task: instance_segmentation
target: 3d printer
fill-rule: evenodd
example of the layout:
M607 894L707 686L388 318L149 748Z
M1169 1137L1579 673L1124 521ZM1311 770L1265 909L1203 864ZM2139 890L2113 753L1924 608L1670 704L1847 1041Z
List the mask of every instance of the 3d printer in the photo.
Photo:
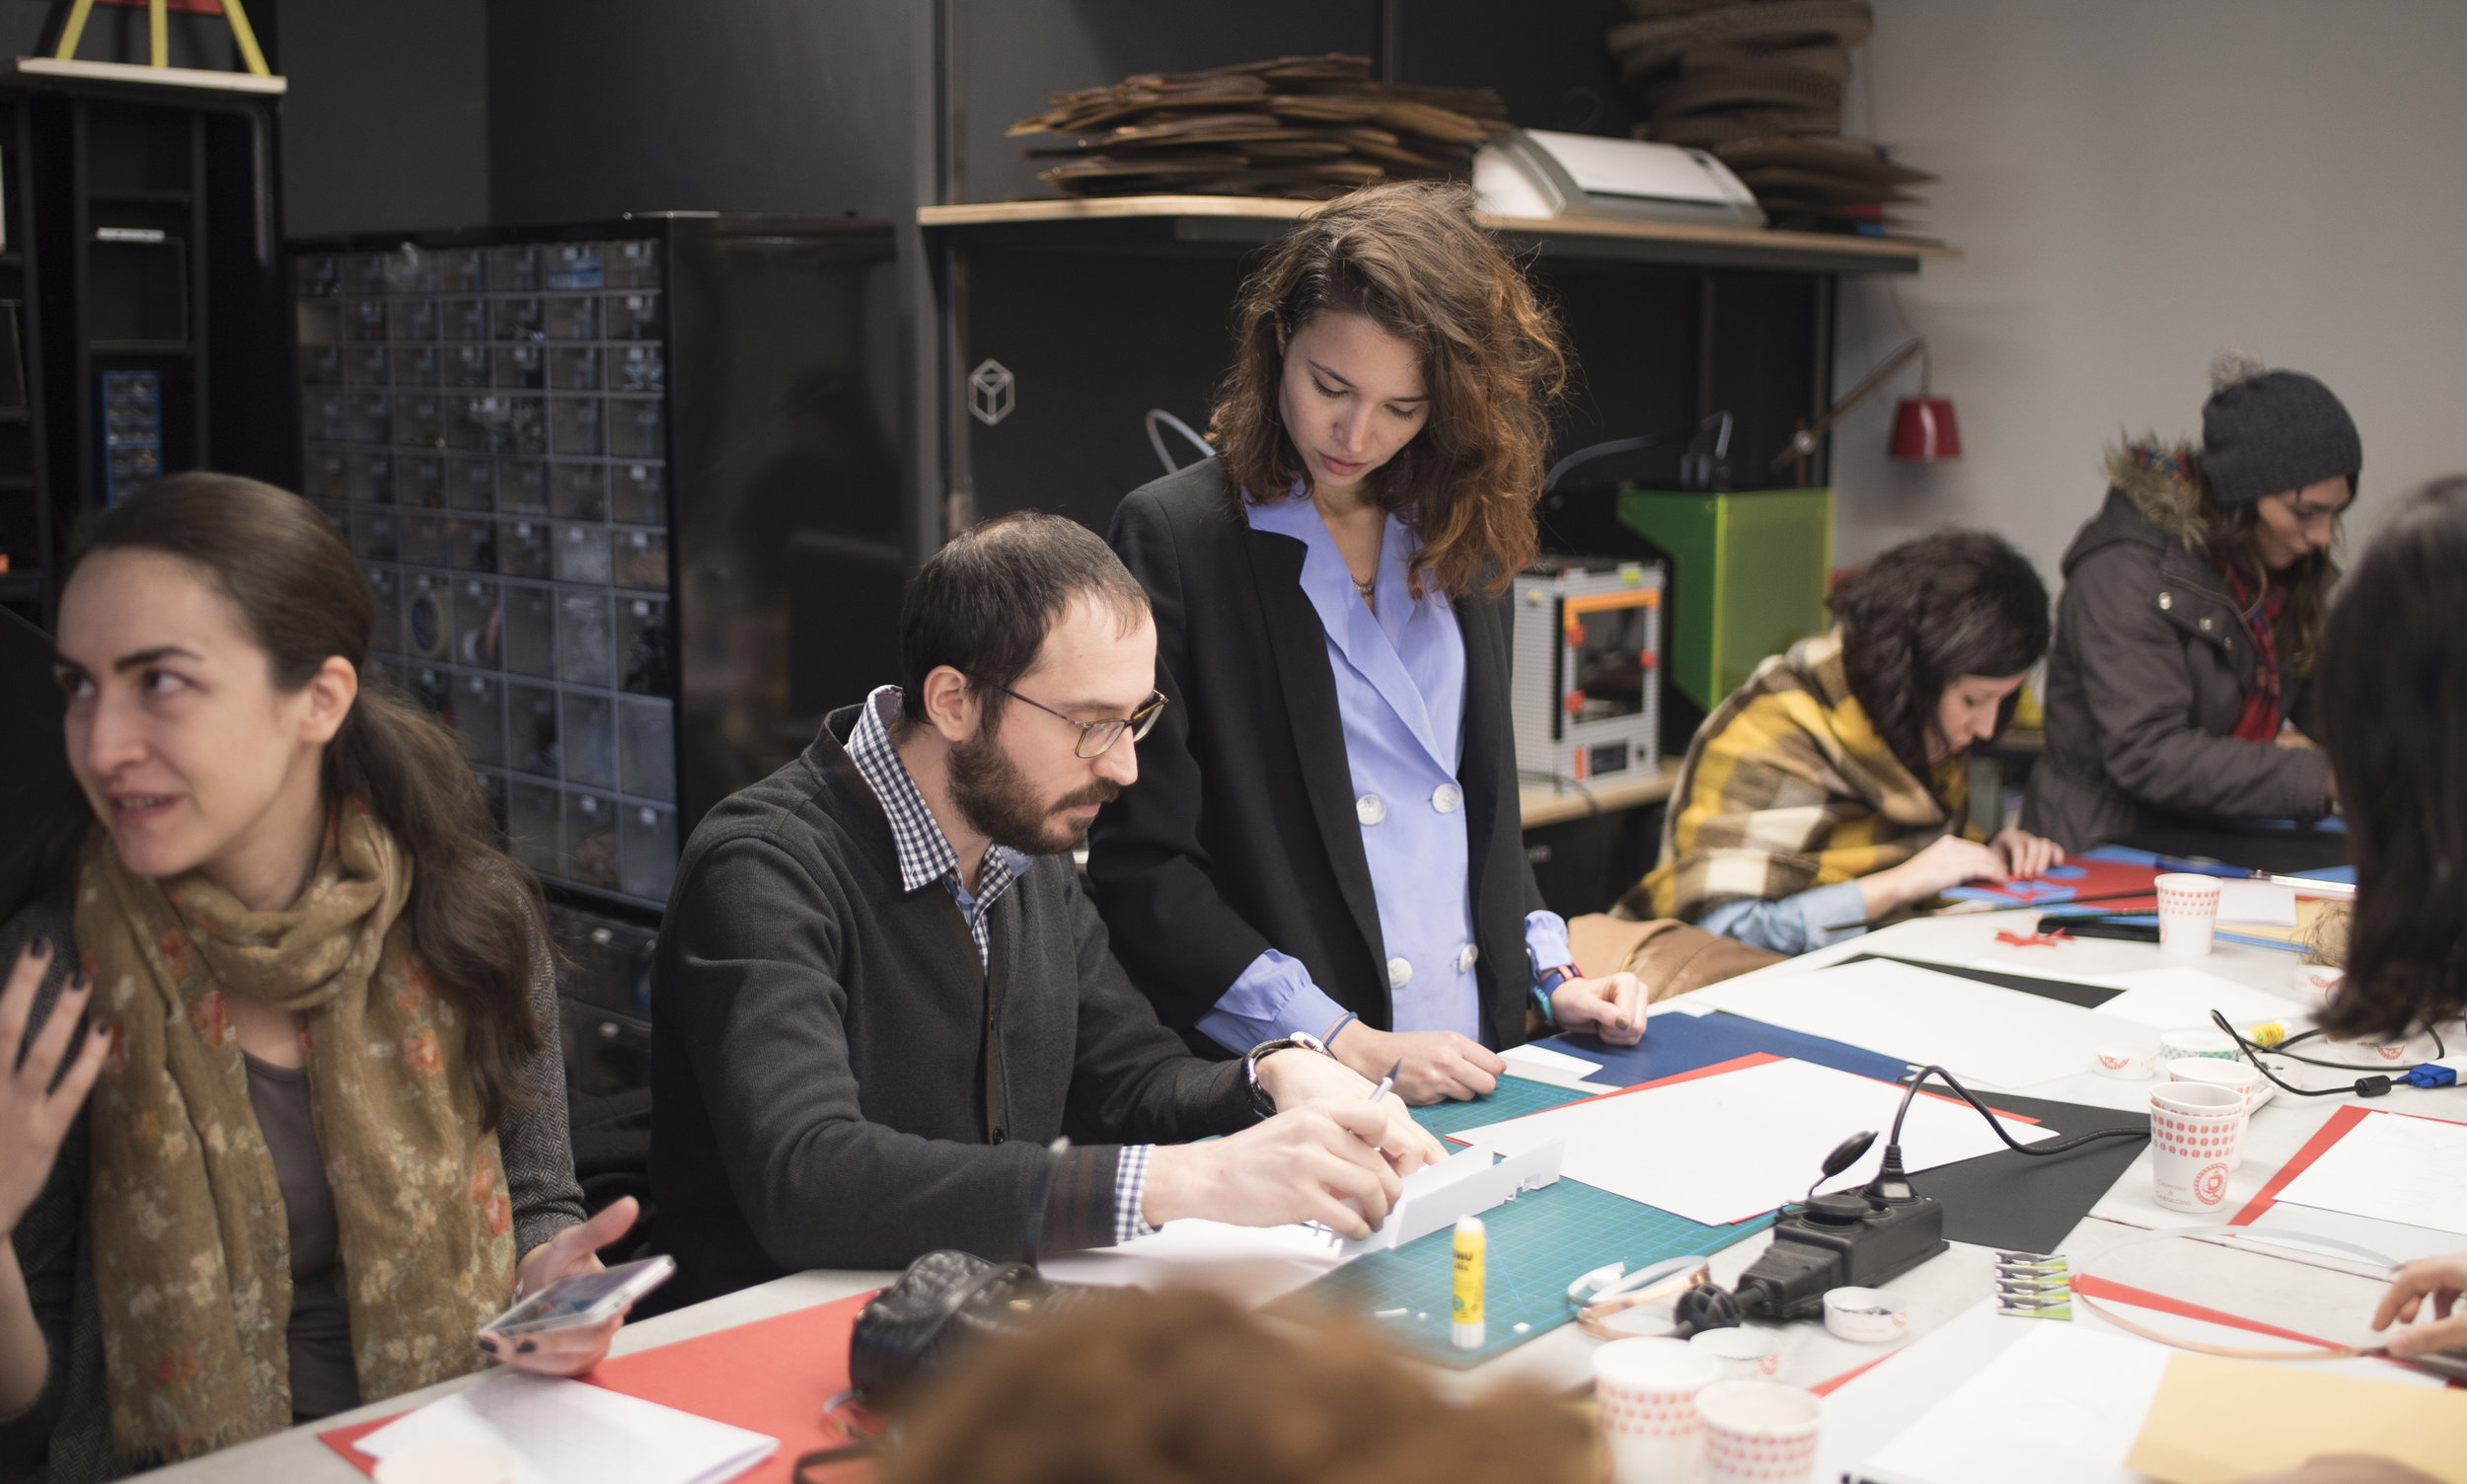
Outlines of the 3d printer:
M1512 709L1519 770L1523 775L1581 782L1653 772L1659 767L1660 680L1665 570L1660 563L1624 558L1545 557L1515 580L1513 592Z

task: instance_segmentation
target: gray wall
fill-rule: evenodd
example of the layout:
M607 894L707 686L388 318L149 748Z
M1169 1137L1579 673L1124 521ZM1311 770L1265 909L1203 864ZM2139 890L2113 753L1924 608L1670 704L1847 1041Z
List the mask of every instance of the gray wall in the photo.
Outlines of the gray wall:
M2327 7L2307 0L2077 0L2065 5L1981 5L1962 0L1877 0L1877 27L1852 92L1854 124L1872 87L1875 129L1915 164L1944 173L1925 215L1966 256L1899 285L1900 310L1935 346L1935 387L1956 401L1966 457L1934 468L1886 461L1892 397L1856 413L1834 433L1839 560L1858 561L1889 543L1952 522L2004 530L2054 578L2064 546L2101 497L2100 448L2125 432L2196 437L2212 351L2234 345L2325 379L2355 413L2365 456L2349 550L2370 536L2411 483L2467 467L2457 389L2467 384L2467 304L2454 287L2467 219L2458 163L2467 156L2467 112L2457 103L2467 5L2362 0ZM1848 385L1905 334L1885 285L1866 279L1843 294L1837 384Z

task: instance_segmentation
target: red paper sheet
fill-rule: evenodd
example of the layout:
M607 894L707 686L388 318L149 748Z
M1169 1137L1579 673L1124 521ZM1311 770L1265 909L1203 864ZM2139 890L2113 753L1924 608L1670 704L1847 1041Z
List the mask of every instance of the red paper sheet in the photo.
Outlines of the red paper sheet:
M2228 1224L2250 1224L2275 1205L2279 1193L2372 1111L2360 1106L2349 1105L2340 1108L2260 1190L2251 1201L2228 1220Z
M2155 867L2069 855L2061 864L2081 870L2080 878L2016 883L2018 891L1981 883L1964 887L1948 895L2011 906L2051 906L2072 901L2094 902L2106 910L2131 910L2136 897L2153 901L2154 881L2159 872Z
M796 1458L808 1451L843 1445L847 1438L824 1417L825 1403L848 1387L849 1341L857 1314L874 1295L867 1293L608 1361L582 1379L616 1391L780 1439L779 1450L738 1478L739 1484L789 1484ZM350 1445L394 1419L390 1417L321 1433L320 1439L362 1473L372 1473L375 1462ZM860 1462L818 1472L816 1478L853 1484L871 1476L871 1463Z

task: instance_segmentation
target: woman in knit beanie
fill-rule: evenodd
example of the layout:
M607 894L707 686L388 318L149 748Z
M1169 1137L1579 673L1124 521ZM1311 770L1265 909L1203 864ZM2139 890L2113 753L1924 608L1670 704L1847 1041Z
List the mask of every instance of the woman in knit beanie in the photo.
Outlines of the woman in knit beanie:
M2215 359L2200 449L2143 438L2109 452L2109 494L2062 557L2063 589L2048 671L2045 754L2032 772L2022 826L2078 852L2147 830L2240 819L2316 819L2336 803L2328 766L2306 738L2312 675L2321 648L2340 514L2355 497L2361 448L2353 418L2321 381L2230 352Z

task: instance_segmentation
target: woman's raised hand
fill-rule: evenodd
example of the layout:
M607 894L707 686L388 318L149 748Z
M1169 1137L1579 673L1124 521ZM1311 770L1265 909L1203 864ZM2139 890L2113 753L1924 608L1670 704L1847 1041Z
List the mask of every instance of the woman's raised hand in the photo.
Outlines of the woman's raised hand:
M41 941L21 951L0 994L0 1231L13 1231L44 1186L62 1142L104 1065L111 1043L109 1029L99 1023L72 1048L80 1019L90 998L91 985L84 973L74 974L60 990L42 1026L28 1045L27 1032L39 986L51 965L52 947Z

